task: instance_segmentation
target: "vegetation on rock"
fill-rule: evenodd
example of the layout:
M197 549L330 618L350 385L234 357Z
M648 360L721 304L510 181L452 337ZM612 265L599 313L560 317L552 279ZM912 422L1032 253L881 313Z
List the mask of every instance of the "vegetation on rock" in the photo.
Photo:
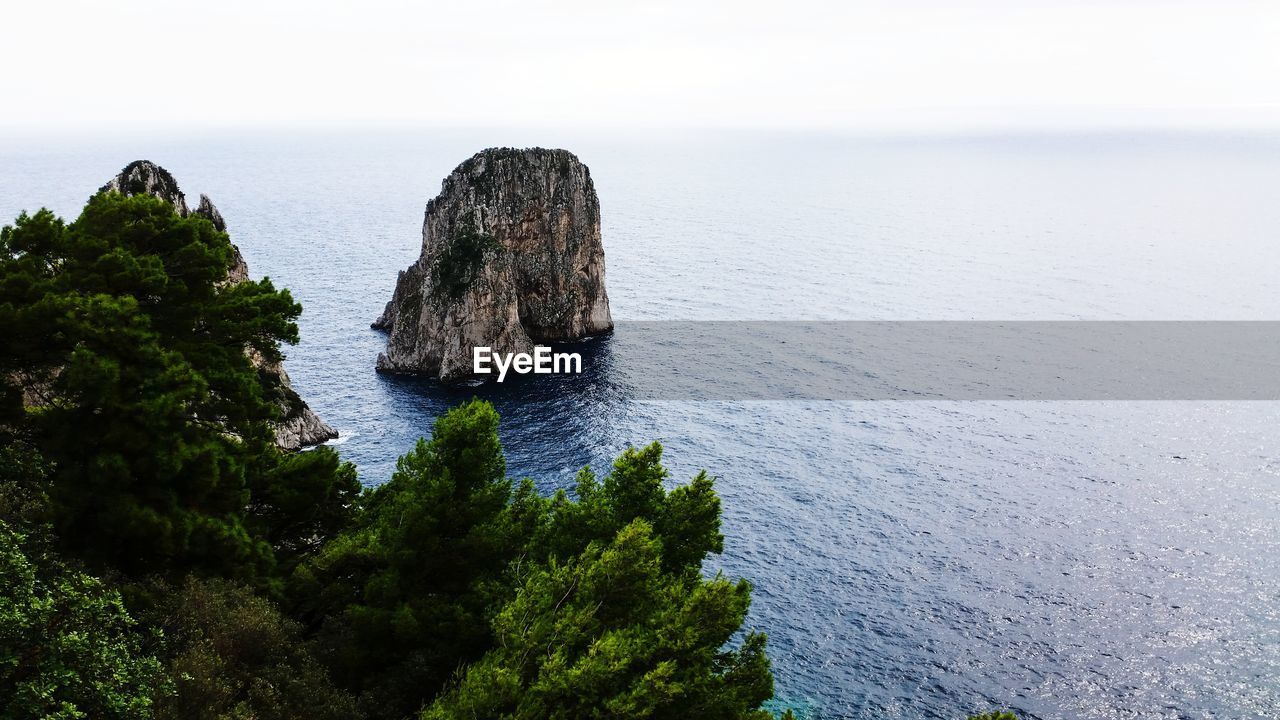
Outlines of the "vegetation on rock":
M436 300L448 302L456 302L471 288L485 264L487 256L502 251L502 247L493 236L479 232L473 222L467 222L455 232L433 261L431 268L431 288ZM418 312L420 308L413 308L408 312Z

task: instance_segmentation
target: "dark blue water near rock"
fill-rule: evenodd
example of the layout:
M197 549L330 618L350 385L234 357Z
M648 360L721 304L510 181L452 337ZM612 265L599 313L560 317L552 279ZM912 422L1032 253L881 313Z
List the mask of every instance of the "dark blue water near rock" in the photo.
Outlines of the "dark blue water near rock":
M816 718L956 718L971 710L1005 705L1034 718L1280 718L1280 407L1273 403L719 402L641 401L608 385L539 380L479 391L500 407L510 470L550 489L566 485L582 464L603 468L626 445L661 439L677 481L705 468L717 476L725 507L726 553L708 568L751 579L756 589L750 624L769 633L781 701ZM401 270L418 255L423 207L455 164L486 145L569 146L591 167L601 197L609 288L615 318L632 319L1278 319L1280 310L1280 143L1276 138L1160 135L873 140L823 136L724 134L605 135L495 130L317 134L255 133L152 137L8 139L0 143L0 216L45 205L67 215L126 162L145 156L171 169L189 195L210 194L257 277L268 275L303 302L302 343L287 353L296 388L343 436L337 445L370 484L380 483L440 411L472 392L372 372L384 338L370 328Z

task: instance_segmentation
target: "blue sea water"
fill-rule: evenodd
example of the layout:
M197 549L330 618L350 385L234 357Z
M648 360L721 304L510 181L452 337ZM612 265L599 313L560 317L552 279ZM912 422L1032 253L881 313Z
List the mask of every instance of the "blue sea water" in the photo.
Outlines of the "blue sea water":
M206 192L220 208L254 275L289 288L306 309L287 366L301 395L343 435L337 444L368 484L380 483L438 413L470 392L372 372L384 338L368 326L391 294L397 273L419 255L423 208L449 170L478 149L495 145L568 146L591 167L602 205L609 292L617 320L1280 319L1280 140L1278 136L1150 133L890 138L721 132L609 134L496 130L272 133L0 138L0 218L45 205L70 218L93 191L133 158L153 159L173 172L190 198ZM768 632L781 702L813 718L957 718L970 711L1007 706L1030 718L1276 718L1280 708L1280 405L1267 402L700 402L656 401L537 383L483 391L501 410L510 471L551 490L568 484L583 464L602 469L628 444L662 440L676 482L704 467L719 478L727 550L707 568L747 578L756 586L750 626Z

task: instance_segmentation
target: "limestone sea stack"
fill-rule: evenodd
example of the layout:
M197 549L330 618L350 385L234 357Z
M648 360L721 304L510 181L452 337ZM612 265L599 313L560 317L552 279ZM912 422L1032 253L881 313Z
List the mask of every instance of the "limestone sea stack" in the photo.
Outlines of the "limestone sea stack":
M320 419L292 388L290 380L281 363L270 362L255 353L249 353L250 359L258 369L278 379L281 396L279 404L282 419L275 425L276 443L282 450L293 451L339 437L338 433ZM190 209L185 198L176 181L168 171L150 161L140 160L129 164L98 192L113 191L129 196L147 194L157 197L172 205L181 216L197 215L208 218L219 231L226 232L226 222L207 196L202 194L195 210ZM226 283L242 282L248 279L248 267L238 247L233 244L233 261L228 273Z
M443 182L440 194L427 203L420 259L399 275L394 295L372 327L389 331L386 351L377 358L378 371L432 375L442 380L456 380L472 374L473 347L488 346L496 353L531 352L535 343L577 340L613 330L607 295L598 198L587 166L567 150L494 148L482 151L459 165Z

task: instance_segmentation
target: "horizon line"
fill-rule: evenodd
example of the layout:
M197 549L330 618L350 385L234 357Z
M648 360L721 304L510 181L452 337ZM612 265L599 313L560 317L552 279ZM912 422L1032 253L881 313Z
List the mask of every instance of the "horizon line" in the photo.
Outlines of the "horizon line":
M703 123L677 124L567 123L470 123L402 120L384 121L284 122L280 121L213 123L75 124L6 124L0 121L0 140L34 137L62 138L71 134L87 141L142 135L209 135L251 133L274 134L296 133L304 135L357 132L405 133L431 131L455 134L482 132L558 133L577 132L590 134L741 133L792 135L809 133L834 136L888 138L938 137L975 138L1057 135L1099 136L1104 135L1178 135L1211 134L1262 135L1280 134L1280 117L1263 121L1204 123L1159 122L1089 122L1077 123L979 122L944 124L725 124Z

